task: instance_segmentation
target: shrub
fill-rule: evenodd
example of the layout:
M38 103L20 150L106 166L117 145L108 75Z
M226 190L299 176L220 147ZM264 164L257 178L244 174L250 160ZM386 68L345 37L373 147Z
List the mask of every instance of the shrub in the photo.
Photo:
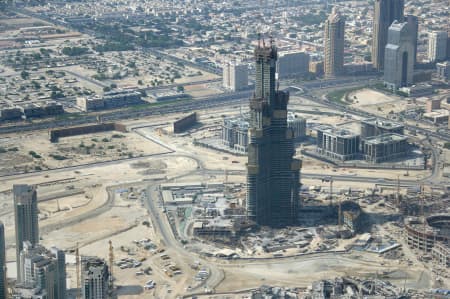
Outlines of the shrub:
M41 158L41 156L35 152L33 151L29 151L29 153L32 157L37 159Z

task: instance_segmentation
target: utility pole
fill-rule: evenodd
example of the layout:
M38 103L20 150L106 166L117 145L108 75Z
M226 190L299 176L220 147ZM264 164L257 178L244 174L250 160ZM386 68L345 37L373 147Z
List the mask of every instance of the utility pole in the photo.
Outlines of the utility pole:
M334 204L333 203L333 179L334 178L330 177L330 196L329 194L330 200L330 205Z
M426 255L427 249L427 245L428 241L426 235L426 222L424 208L425 196L425 192L424 187L425 186L421 185L421 213L423 225L424 239L425 237L424 247L423 249Z
M397 185L396 200L396 204L398 209L400 210L400 177L398 174L397 179Z
M338 215L338 221L339 229L341 232L342 228L342 214L341 203L341 199L339 199Z

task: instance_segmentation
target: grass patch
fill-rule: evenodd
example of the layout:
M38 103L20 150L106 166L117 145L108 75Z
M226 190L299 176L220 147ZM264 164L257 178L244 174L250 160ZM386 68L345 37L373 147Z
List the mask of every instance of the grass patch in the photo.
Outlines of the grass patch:
M17 152L18 150L18 148L16 147L9 148L7 149L3 147L0 147L0 153L13 152Z
M64 160L69 159L65 156L64 156L56 154L50 154L50 158L51 157L56 160Z
M335 90L327 94L326 97L329 101L341 104L348 105L352 103L354 101L347 101L345 98L347 94L361 89L365 87L357 87L355 88L343 89L339 90Z
M148 103L137 105L133 105L135 106L128 107L128 110L141 110L153 107L170 105L176 103L182 102L186 102L195 101L192 97L187 97L189 98L176 99L172 100L168 100L160 102Z

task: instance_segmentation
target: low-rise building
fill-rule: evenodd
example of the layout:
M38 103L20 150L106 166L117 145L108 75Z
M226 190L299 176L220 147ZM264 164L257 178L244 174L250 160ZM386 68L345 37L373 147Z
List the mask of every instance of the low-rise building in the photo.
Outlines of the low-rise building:
M45 112L45 116L53 116L62 114L65 112L62 104L54 101L46 101L43 107Z
M104 102L102 98L98 96L94 96L96 97L78 97L76 101L77 106L83 111L87 112L92 111L100 110L104 109Z
M349 75L368 74L374 72L373 64L370 62L363 62L359 63L352 63L344 64L344 70L345 74Z
M225 119L222 126L221 139L222 143L232 149L238 152L242 153L246 153L248 144L248 133L249 123L240 117L236 119Z
M306 119L302 117L300 117L292 113L288 113L288 117L287 121L288 127L292 129L294 134L294 138L296 141L300 141L306 137Z
M46 299L51 299L66 298L66 276L65 255L63 251L53 247L49 250L40 245L32 245L28 240L23 243L23 249L20 254L20 264L19 268L21 280L18 289L20 294L21 293L33 294L35 288L43 291ZM34 299L36 297L30 297Z
M309 70L310 57L307 53L298 51L291 51L287 52L280 52L277 63L277 70L279 78L284 78L298 76L307 74Z
M450 267L450 246L447 244L440 242L436 242L433 247L432 250L433 259L435 262L441 266L446 267Z
M450 80L450 61L444 61L446 62L437 63L436 66L436 70L438 78L444 80Z
M12 299L48 299L47 293L46 290L40 288L35 286L35 284L31 283L20 283L15 286L12 292Z
M429 84L419 84L408 87L405 87L399 88L399 91L404 93L409 97L419 97L428 96L433 94L434 90L433 86Z
M120 90L116 91L106 92L103 97L98 96L92 97L81 97L77 98L76 102L78 107L85 112L92 111L107 109L113 109L130 106L136 105L144 103L141 99L141 93L137 91L129 90Z
M237 91L246 89L248 86L248 68L247 64L243 64L235 62L230 61L223 64L223 87L232 91Z
M63 105L54 101L48 101L43 104L30 103L21 107L20 106L21 113L22 112L24 117L27 118L33 118L51 116L59 115L64 113Z
M106 92L103 97L104 104L106 109L113 109L140 104L144 103L141 100L141 93L137 91L120 90L114 91Z
M25 116L26 118L41 117L45 115L45 111L43 107L40 105L34 103L30 103L32 104L25 105L21 107L22 112Z
M322 75L324 72L324 66L323 61L311 61L309 64L309 72L318 76L318 75Z
M425 219L417 217L408 217L405 221L405 235L408 246L425 252L431 252L434 246L440 244L450 244L450 236L449 232L450 216L449 214L438 214L436 215L432 215ZM446 247L438 246L436 254L439 256L447 251Z
M221 140L222 144L237 152L242 154L247 153L248 141L248 132L249 124L248 117L247 115L236 118L232 118L224 119L222 126L221 136ZM297 141L304 139L306 135L306 119L298 116L292 113L288 113L287 122L288 127L292 129L294 139Z
M21 119L23 114L23 113L20 107L15 106L11 106L9 107L3 107L0 111L0 119L3 120L14 120Z
M437 109L440 109L441 101L443 101L439 98L430 98L426 100L426 112L428 113L433 111Z
M407 137L402 135L391 133L366 138L361 141L361 146L365 160L374 163L378 163L390 160L401 157L406 155L409 146L407 141Z
M317 132L317 147L316 151L320 154L334 159L343 161L348 160L357 159L359 152L360 135L354 133L348 130L334 127L328 126L323 125L316 128Z
M376 136L388 133L393 133L403 135L404 131L404 125L394 122L382 120L375 118L371 118L367 119L361 120L361 138L363 139L369 137Z
M231 220L227 219L216 219L210 220L198 221L194 223L193 228L193 232L195 236L199 236L206 237L214 239L225 239L223 238L230 239L235 235L235 231L234 224Z
M436 125L443 124L447 124L449 119L449 110L445 109L439 109L431 112L428 112L423 114L423 118L431 122Z

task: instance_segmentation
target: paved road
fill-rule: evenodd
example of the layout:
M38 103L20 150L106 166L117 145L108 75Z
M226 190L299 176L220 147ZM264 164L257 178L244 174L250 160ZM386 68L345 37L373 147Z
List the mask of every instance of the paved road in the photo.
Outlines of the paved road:
M310 94L308 88L302 85L295 86L301 88L306 92L300 96L307 99L317 102L334 109L350 114L356 115L362 117L369 118L376 117L382 120L391 121L391 120L369 113L365 111L361 110L338 103L329 101L325 98L325 94L321 97ZM423 128L417 126L405 124L405 129L410 130L414 130L418 133L423 135L433 137L445 141L450 142L450 135L445 132L432 130Z
M201 261L203 267L208 268L210 272L210 275L204 283L191 290L193 293L205 285L209 288L214 288L223 280L223 271L218 268L218 267L203 259L199 256L185 249L178 240L176 240L171 227L165 214L161 213L161 208L155 207L155 202L159 201L159 193L158 186L153 185L148 187L148 200L145 204L152 219L154 228L161 238L162 243L170 250L171 254L175 254L177 257L176 261L181 261L184 263L183 268L188 268L196 261ZM190 277L186 279L193 279Z
M371 177L352 175L344 175L340 174L334 175L326 175L319 173L311 173L301 172L301 178L306 179L315 179L320 180L326 177L330 177L333 178L333 181L344 181L359 182L372 183L380 185L397 184L398 181L394 179L388 179L371 176ZM420 180L400 180L400 186L417 186L420 182L424 181L428 181L428 178ZM224 170L209 169L205 169L200 172L205 175L224 175ZM246 170L229 170L227 175L246 175Z

